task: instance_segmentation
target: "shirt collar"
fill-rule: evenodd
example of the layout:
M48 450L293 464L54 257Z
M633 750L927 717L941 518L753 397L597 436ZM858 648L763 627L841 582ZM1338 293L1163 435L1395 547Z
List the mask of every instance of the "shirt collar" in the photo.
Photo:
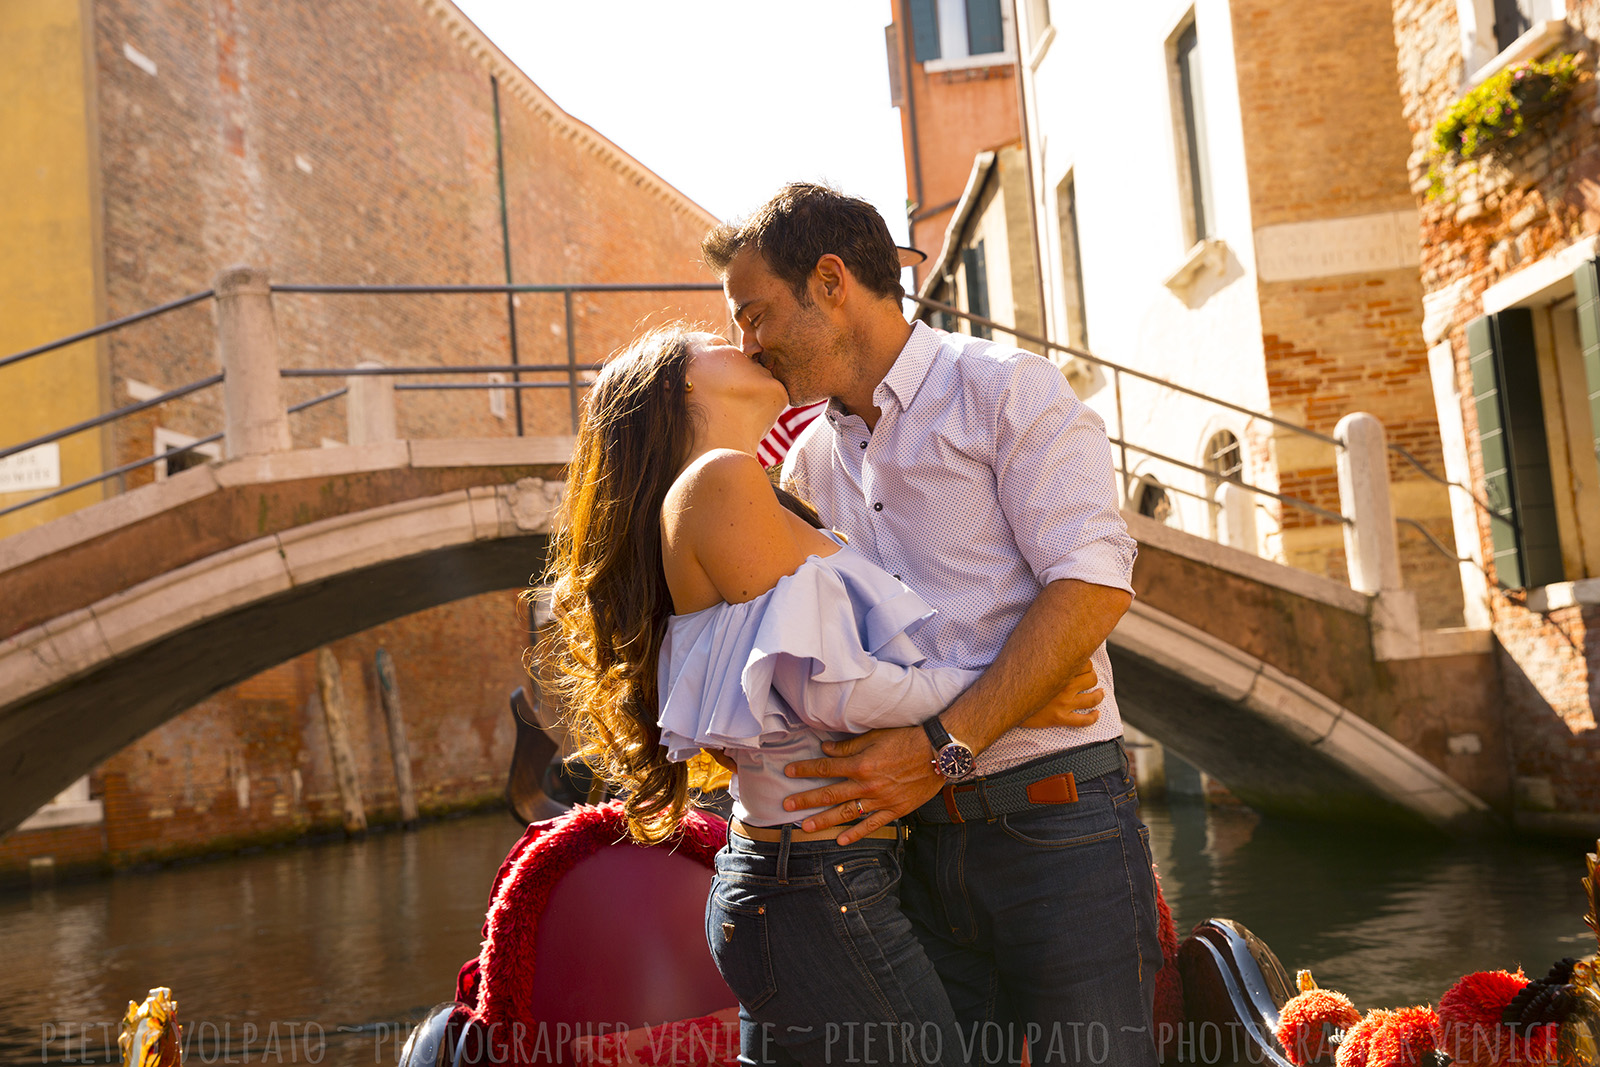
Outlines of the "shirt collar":
M909 408L927 375L940 345L940 336L925 323L919 321L914 324L908 340L878 388L874 392L874 401L881 408L887 396L892 395L902 410Z

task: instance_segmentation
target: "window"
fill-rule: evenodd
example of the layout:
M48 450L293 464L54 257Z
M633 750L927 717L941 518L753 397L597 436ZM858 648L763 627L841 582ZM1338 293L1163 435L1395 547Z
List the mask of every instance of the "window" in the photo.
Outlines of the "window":
M1162 485L1153 479L1146 479L1141 484L1138 491L1136 509L1140 514L1165 524L1170 520L1173 510L1170 496Z
M1087 349L1089 344L1086 323L1086 305L1074 177L1070 172L1057 188L1057 201L1061 248L1062 278L1062 297L1065 311L1066 343L1071 346Z
M1563 580L1564 572L1561 556L1543 398L1538 370L1532 312L1525 308L1511 308L1470 322L1467 332L1474 404L1477 416L1487 501L1498 519L1490 521L1493 556L1497 579L1511 588L1539 586Z
M1559 43L1565 36L1566 0L1457 0L1457 15L1469 83L1474 84L1513 63L1534 59Z
M974 315L986 318L990 316L989 298L986 269L985 242L980 239L975 245L962 250L962 258L965 277L966 310ZM975 336L992 340L991 327L970 322L970 331Z
M1208 473L1206 479L1206 497L1212 536L1221 536L1224 524L1219 490L1225 482L1243 482L1242 452L1239 440L1235 434L1227 430L1221 430L1212 435L1206 443L1202 456L1202 464Z
M157 480L175 475L183 471L221 458L221 449L217 443L202 444L185 451L177 451L187 446L196 445L197 438L159 427L155 430L153 455L166 456L154 464Z
M1493 0L1493 11L1494 17L1493 32L1498 51L1504 50L1533 25L1529 10L1532 5L1529 0Z
M1013 57L1009 48L1009 0L905 0L911 18L915 61L926 65L928 71L1009 62Z
M1173 55L1177 87L1183 151L1180 181L1186 192L1190 244L1194 245L1215 236L1215 221L1209 170L1201 59L1195 22L1191 21L1176 37Z

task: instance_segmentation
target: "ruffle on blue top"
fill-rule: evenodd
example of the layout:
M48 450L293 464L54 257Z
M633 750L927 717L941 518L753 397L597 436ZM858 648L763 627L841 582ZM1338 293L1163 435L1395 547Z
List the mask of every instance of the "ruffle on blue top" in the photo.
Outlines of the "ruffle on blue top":
M754 749L804 730L856 733L879 726L906 724L905 708L897 714L882 701L849 700L853 687L815 683L851 683L866 679L886 663L912 668L925 660L909 636L936 611L916 593L846 545L830 556L813 555L767 593L740 604L723 603L691 614L672 617L660 652L659 670L661 742L675 761L690 758L701 748Z

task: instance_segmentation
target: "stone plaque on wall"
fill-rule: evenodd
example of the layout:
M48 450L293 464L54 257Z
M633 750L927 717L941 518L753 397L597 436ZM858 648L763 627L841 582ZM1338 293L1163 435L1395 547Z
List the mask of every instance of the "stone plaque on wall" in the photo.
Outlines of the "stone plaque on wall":
M1417 267L1420 262L1420 232L1418 215L1412 210L1379 214L1267 226L1256 230L1257 272L1262 281L1286 281L1358 273L1366 273Z
M59 487L61 483L59 443L52 442L0 459L0 493L8 493L51 489Z

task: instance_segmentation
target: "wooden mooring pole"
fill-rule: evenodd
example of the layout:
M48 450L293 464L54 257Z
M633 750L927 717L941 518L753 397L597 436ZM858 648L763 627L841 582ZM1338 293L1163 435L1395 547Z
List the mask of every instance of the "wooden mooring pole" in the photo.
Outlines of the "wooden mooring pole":
M386 718L400 811L403 825L409 828L418 821L418 808L412 775L408 740L401 707L393 661L386 649L380 647L375 654L375 665L382 706Z
M323 646L317 652L317 669L319 689L334 772L342 803L344 831L351 836L365 833L367 826L353 752L349 739L347 710L338 663L330 648Z

